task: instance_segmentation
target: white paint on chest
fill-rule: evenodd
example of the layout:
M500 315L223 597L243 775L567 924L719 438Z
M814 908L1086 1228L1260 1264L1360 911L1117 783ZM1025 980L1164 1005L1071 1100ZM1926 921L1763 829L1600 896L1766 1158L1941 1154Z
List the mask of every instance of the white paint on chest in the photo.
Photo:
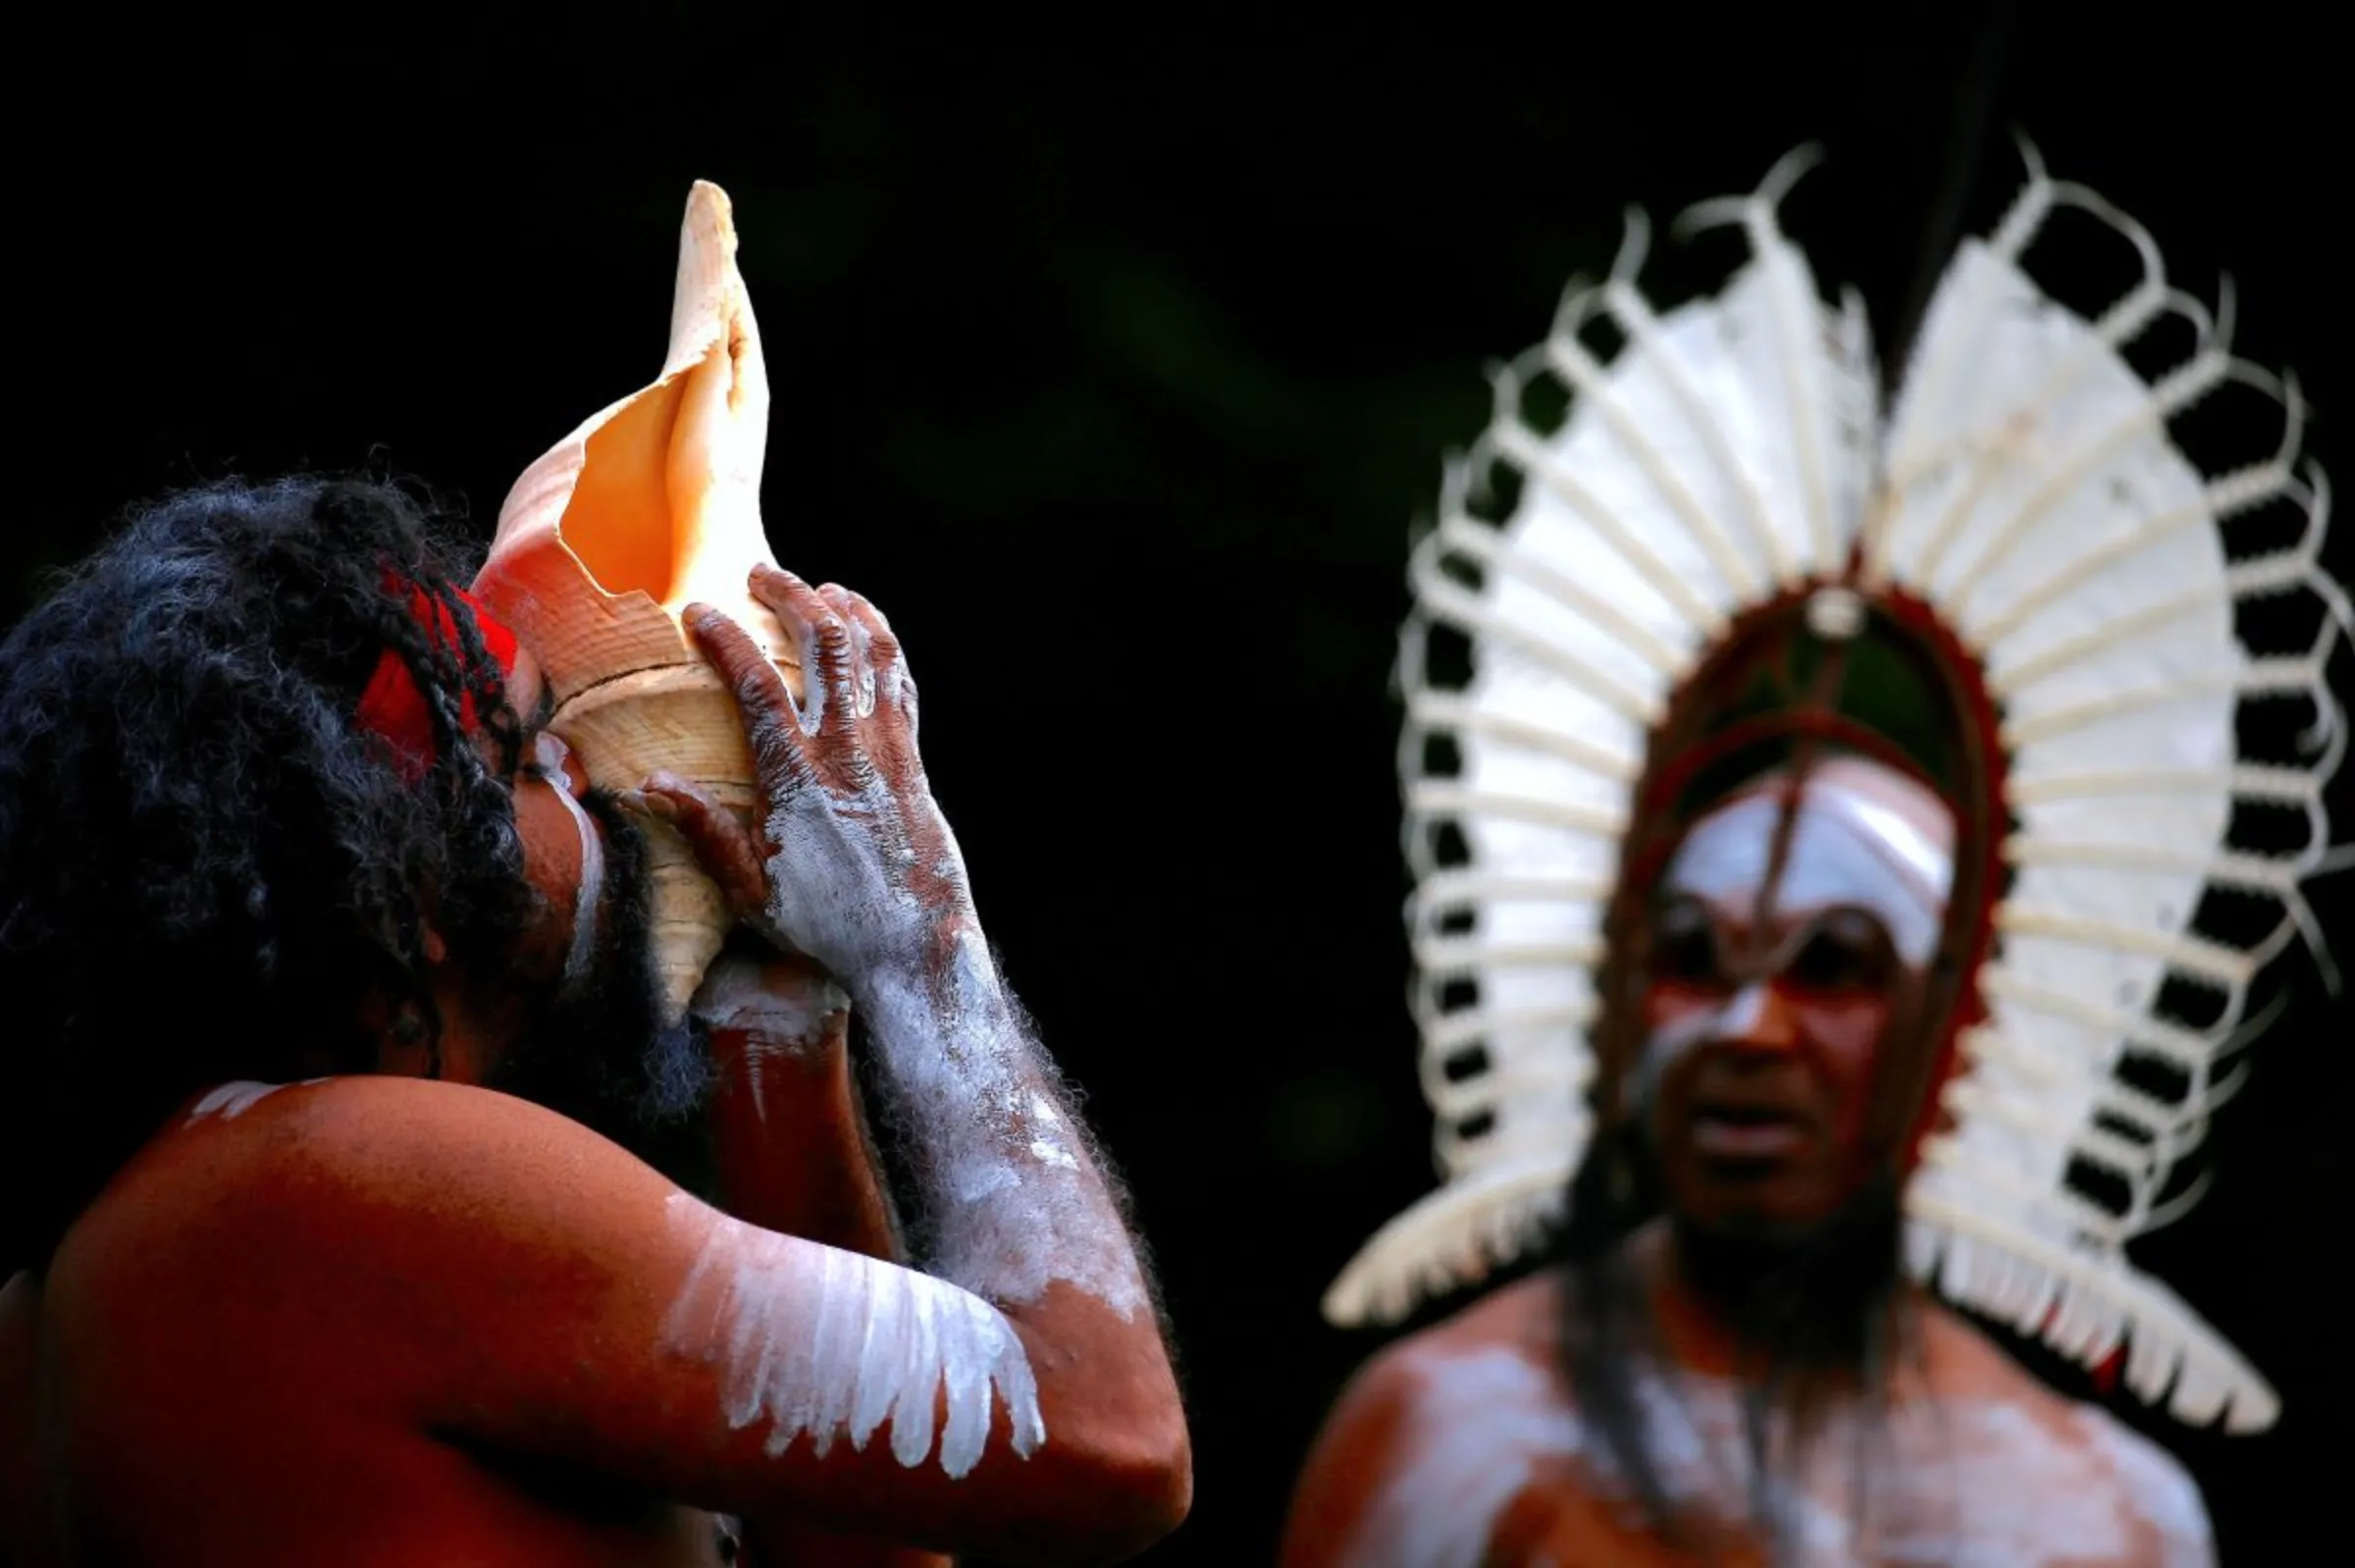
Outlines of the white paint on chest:
M2132 1561L2164 1568L2206 1568L2215 1561L2208 1521L2195 1487L2172 1459L2096 1409L2077 1406L2052 1427L2018 1404L1983 1399L1915 1400L1876 1427L1836 1412L1812 1440L1792 1484L1776 1486L1770 1495L1792 1568L1851 1568L1863 1564L1937 1564L1944 1568L2020 1568ZM1570 1461L1598 1495L1627 1497L1602 1448L1591 1442L1550 1376L1512 1350L1487 1349L1421 1360L1410 1424L1415 1444L1360 1521L1349 1561L1373 1568L1471 1568L1487 1560L1500 1517L1548 1462ZM1663 1378L1646 1368L1635 1384L1658 1479L1672 1506L1755 1540L1748 1509L1750 1455L1738 1387L1720 1379Z
M803 1433L821 1455L842 1436L860 1450L887 1419L894 1457L913 1469L933 1452L938 1405L938 1463L952 1479L968 1474L986 1447L997 1403L1008 1411L1013 1451L1025 1458L1046 1439L1032 1370L1011 1324L988 1302L947 1281L870 1258L747 1226L682 1193L668 1199L668 1222L697 1237L700 1257L664 1321L666 1347L718 1368L726 1417L738 1429L768 1420L767 1451L779 1455Z
M1915 1393L1876 1424L1851 1411L1832 1411L1800 1459L1768 1492L1794 1568L1843 1568L1858 1564L1938 1564L1945 1568L2032 1568L2037 1565L2144 1561L2156 1545L2169 1565L2206 1562L2209 1554L2204 1513L2177 1539L2148 1511L2152 1499L2145 1480L2120 1472L2104 1430L2124 1436L2100 1412L2077 1407L2055 1429L2019 1403L1982 1398L1930 1399ZM1738 1385L1718 1379L1661 1377L1650 1370L1636 1384L1664 1489L1673 1502L1735 1530L1750 1523L1745 1500L1752 1463ZM1768 1437L1774 1452L1788 1452L1790 1434L1779 1422ZM2148 1459L2163 1470L2174 1468L2146 1445Z
M1367 1568L1478 1568L1485 1560L1500 1514L1532 1482L1539 1462L1575 1456L1582 1438L1576 1418L1555 1393L1548 1376L1522 1356L1506 1349L1484 1349L1425 1360L1416 1367L1417 1385L1409 1418L1414 1446L1398 1469L1383 1480L1340 1560Z

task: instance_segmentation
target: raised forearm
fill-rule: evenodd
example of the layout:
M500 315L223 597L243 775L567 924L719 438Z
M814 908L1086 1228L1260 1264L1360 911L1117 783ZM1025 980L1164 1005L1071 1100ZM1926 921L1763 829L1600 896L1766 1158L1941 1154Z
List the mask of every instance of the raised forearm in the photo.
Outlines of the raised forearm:
M905 1260L900 1228L868 1132L847 1047L849 999L813 968L780 973L776 962L730 958L721 959L699 995L699 1010L707 1023L718 1083L712 1111L722 1206L739 1218L769 1229L893 1261Z
M904 1260L903 1239L869 1137L848 1053L849 999L813 967L791 959L759 961L730 956L715 965L697 1001L706 1022L719 1082L713 1112L723 1208L754 1225L891 1261ZM946 1568L946 1556L869 1537L821 1530L796 1518L751 1518L736 1523L740 1568L782 1568L787 1565L833 1568Z
M1140 1268L1117 1203L1062 1098L1051 1066L1029 1037L976 929L949 938L938 958L918 967L883 969L863 978L857 993L873 1038L884 1086L911 1143L932 1250L926 1269L1018 1315L1060 1281L1159 1342Z
M1088 1519L1132 1552L1175 1526L1191 1503L1190 1448L1175 1377L1136 1252L1114 1193L974 928L930 971L875 970L856 991L875 1045L880 1083L915 1156L914 1199L924 1208L925 1270L996 1308L1025 1349L1035 1391L1008 1389L1005 1411L1013 1448L1040 1465L1036 1485L1068 1494L1069 1521Z
M742 916L781 949L810 955L846 984L874 1043L878 1092L915 1169L906 1195L921 1208L922 1273L867 1279L868 1346L905 1355L896 1388L932 1399L945 1476L970 1492L974 1535L1042 1560L1106 1560L1143 1547L1181 1519L1190 1497L1190 1447L1159 1323L1118 1203L989 959L954 837L931 795L916 746L916 695L896 638L872 605L837 588L818 590L773 568L756 567L750 586L801 644L803 690L797 697L744 631L704 606L689 606L685 623L738 697L764 801L748 826L670 780L651 779ZM935 1428L916 1420L905 1428L916 1453Z

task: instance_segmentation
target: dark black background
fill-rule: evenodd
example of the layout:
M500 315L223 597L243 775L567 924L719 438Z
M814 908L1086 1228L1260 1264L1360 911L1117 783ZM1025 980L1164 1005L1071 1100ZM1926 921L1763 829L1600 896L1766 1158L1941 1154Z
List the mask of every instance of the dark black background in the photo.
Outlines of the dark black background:
M1012 974L1126 1175L1167 1288L1195 1426L1199 1503L1156 1563L1265 1561L1295 1466L1341 1379L1380 1339L1323 1327L1318 1294L1360 1240L1430 1178L1406 1011L1389 674L1409 526L1436 504L1439 458L1487 417L1483 363L1537 340L1569 273L1607 265L1627 202L1665 217L1693 199L1748 189L1788 147L1818 138L1830 156L1785 208L1826 281L1857 283L1885 329L1914 281L1924 232L1961 168L1954 131L1985 16L1947 5L1714 18L1699 7L1555 8L1544 22L1486 7L1435 8L1414 22L1227 20L1156 8L1073 27L1002 18L945 32L735 18L706 6L558 20L487 4L458 19L350 9L302 25L138 21L89 7L12 48L13 488L0 563L6 616L132 499L199 477L385 462L464 499L486 534L510 478L585 414L645 383L660 364L680 206L697 176L732 192L775 392L764 512L785 564L864 589L892 613L926 686L926 756ZM2299 370L2321 413L2313 449L2343 464L2347 376L2341 56L2288 12L2237 6L2170 26L2015 18L1984 102L1989 131L1962 210L1980 229L2017 185L2011 129L2153 228L2178 280L2205 295L2227 266L2241 288L2241 350ZM2216 1135L2217 1185L2199 1213L2139 1249L2277 1381L2288 1411L2273 1433L2227 1440L2115 1405L2187 1460L2206 1489L2227 1563L2270 1561L2334 1517L2324 1457L2346 1446L2347 1020L2293 960L2294 1007ZM2319 894L2332 926L2355 909L2343 884ZM1711 278L1663 248L1662 278Z

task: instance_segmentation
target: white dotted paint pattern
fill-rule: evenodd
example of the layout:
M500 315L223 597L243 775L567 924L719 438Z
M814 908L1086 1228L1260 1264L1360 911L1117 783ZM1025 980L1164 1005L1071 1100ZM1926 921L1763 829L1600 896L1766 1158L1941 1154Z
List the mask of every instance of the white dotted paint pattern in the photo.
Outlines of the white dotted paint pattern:
M781 1454L804 1433L821 1456L843 1436L859 1450L887 1419L893 1457L910 1469L921 1465L934 1446L936 1398L942 1403L937 1461L951 1479L968 1475L986 1448L996 1402L1008 1410L1014 1453L1026 1458L1046 1439L1032 1369L1014 1329L994 1307L952 1283L874 1259L747 1226L681 1193L668 1199L669 1222L700 1237L700 1257L664 1321L666 1346L719 1367L726 1419L736 1429L768 1419L767 1452Z
M2214 1552L2207 1515L2189 1477L2166 1453L2092 1407L2072 1407L2058 1434L2019 1405L1984 1399L1913 1400L1875 1429L1836 1412L1808 1448L1800 1486L1778 1488L1770 1503L1781 1519L1793 1568L1843 1568L1861 1563L1937 1563L1949 1568L2011 1568L2135 1560L2155 1542L2165 1568L2211 1568ZM1421 1360L1410 1427L1420 1443L1381 1490L1344 1560L1371 1568L1472 1568L1484 1560L1499 1518L1546 1461L1579 1460L1582 1475L1603 1494L1620 1495L1601 1452L1588 1453L1583 1431L1552 1379L1518 1352L1494 1348ZM1718 1379L1664 1378L1646 1367L1635 1384L1662 1488L1673 1504L1739 1529L1747 1518L1748 1446L1737 1386Z

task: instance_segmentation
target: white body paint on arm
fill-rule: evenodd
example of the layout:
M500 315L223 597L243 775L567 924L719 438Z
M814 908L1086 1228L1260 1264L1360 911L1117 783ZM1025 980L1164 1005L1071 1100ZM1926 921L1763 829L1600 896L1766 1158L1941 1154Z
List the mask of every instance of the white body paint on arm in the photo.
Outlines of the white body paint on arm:
M894 1458L911 1469L921 1464L934 1447L936 1398L946 1405L938 1433L939 1465L953 1479L969 1473L985 1449L998 1402L1008 1410L1014 1452L1027 1458L1046 1437L1027 1353L1004 1317L988 1303L952 1283L890 1264L745 1225L684 1194L669 1198L668 1223L692 1236L700 1257L664 1321L665 1347L719 1368L727 1420L738 1429L768 1419L767 1451L781 1455L805 1432L820 1456L842 1436L859 1450L888 1418Z
M780 944L810 957L847 987L871 1036L882 1093L915 1160L922 1226L936 1240L927 1269L998 1304L1030 1305L1060 1281L1131 1323L1150 1297L1125 1223L1089 1150L1060 1104L1052 1066L1029 1038L983 938L962 853L931 793L916 749L916 694L896 639L864 601L770 570L754 574L764 601L802 643L805 692L798 706L760 651L738 630L706 617L697 625L736 683L767 797L761 827L765 906L757 921Z
M1147 1293L1125 1225L1048 1090L1042 1070L976 931L962 939L946 974L934 983L877 981L861 996L901 1120L919 1131L927 1200L939 1238L938 1271L998 1302L1034 1303L1058 1280L1098 1300L1126 1322L1147 1304Z

